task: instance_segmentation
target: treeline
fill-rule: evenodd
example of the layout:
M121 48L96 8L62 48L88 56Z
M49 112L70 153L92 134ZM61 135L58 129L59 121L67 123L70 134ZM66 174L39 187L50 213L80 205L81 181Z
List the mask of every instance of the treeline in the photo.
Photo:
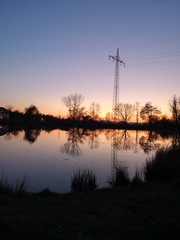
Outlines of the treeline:
M36 127L46 125L57 127L61 126L101 128L113 128L136 129L162 128L166 126L170 128L179 128L180 124L180 98L175 95L169 101L169 108L171 112L171 118L162 115L161 110L150 102L145 103L145 105L140 108L138 102L134 105L127 103L121 103L117 105L118 111L118 118L115 119L112 113L107 113L106 118L103 120L100 118L101 108L100 104L94 102L90 105L88 111L83 105L84 97L79 94L75 94L62 98L62 102L67 108L67 114L66 118L59 117L55 117L51 115L46 115L39 112L38 108L34 105L30 105L29 107L25 108L24 112L14 111L10 108L6 109L1 107L0 110L0 122L3 124L18 124L22 126ZM140 119L144 120L144 123L140 122ZM133 119L136 120L133 122L129 122Z

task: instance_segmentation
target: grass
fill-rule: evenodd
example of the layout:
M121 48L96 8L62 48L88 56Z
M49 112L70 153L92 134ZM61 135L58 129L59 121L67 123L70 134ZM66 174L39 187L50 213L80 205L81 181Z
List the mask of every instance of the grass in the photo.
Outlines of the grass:
M112 177L108 182L109 182L111 186L126 186L130 184L133 185L141 185L149 182L156 181L168 182L173 181L180 185L180 148L179 144L174 146L168 147L162 147L156 151L156 153L154 156L147 160L143 167L139 171L137 168L136 171L135 175L132 180L130 178L128 172L128 167L122 162L119 163L115 168L115 176Z
M137 185L135 186L144 185L145 184L144 177L144 175L142 169L141 170L137 169L136 170L135 174L131 182L132 185Z
M97 179L95 174L92 170L86 169L79 169L75 171L74 171L72 176L71 177L71 191L76 192L91 191L96 189L97 187Z
M115 167L115 172L114 176L111 177L108 182L111 186L125 186L129 184L130 182L130 180L128 172L128 168L123 162L119 162Z
M180 229L180 189L175 186L176 185L151 182L146 187L140 186L135 188L131 185L99 190L79 193L60 194L40 193L36 193L25 195L18 195L0 194L0 210L1 216L0 220L1 236L1 240L7 240L11 239L16 240L29 240L40 239L47 240L51 239L56 240L66 240L70 239L79 240L79 239L108 240L126 239L131 240L173 239L174 240L179 239Z
M152 181L171 181L175 179L176 179L180 180L180 146L176 146L172 147L163 147L158 150L157 151L155 155L151 159L147 160L143 169L145 181L147 182Z
M19 194L8 194L19 190L24 193L26 189L25 179L20 181L13 190L6 178L1 178L0 191L0 217L1 240L20 240L24 239L29 240L40 239L47 240L51 239L56 240L67 240L71 239L78 240L84 239L91 240L116 240L120 239L125 240L150 240L155 239L174 240L179 239L180 231L180 185L174 184L174 176L179 179L179 160L179 147L174 149L170 148L159 149L157 153L153 158L149 159L143 169L144 170L145 182L142 179L142 171L136 171L134 178L129 183L128 170L125 165L117 168L119 176L117 183L123 176L127 177L128 187L123 186L127 184L114 185L115 187L100 190L90 191L97 188L96 177L92 170L80 169L72 174L71 178L75 191L67 194L62 194L52 193L47 189L39 193ZM138 184L143 182L145 184ZM175 150L174 154L172 150Z
M2 176L0 182L0 194L5 193L13 193L13 188L9 183L6 177Z
M7 194L5 193L14 194L24 194L28 192L28 190L27 179L25 175L21 180L17 180L15 187L11 185L8 181L7 177L2 176L0 182L0 194Z

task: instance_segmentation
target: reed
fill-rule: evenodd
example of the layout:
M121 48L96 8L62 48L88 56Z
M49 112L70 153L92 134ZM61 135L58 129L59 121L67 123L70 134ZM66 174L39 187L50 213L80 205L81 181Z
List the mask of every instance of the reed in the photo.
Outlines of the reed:
M180 179L180 146L177 146L173 147L163 147L157 150L156 155L151 158L147 160L143 168L144 176L146 182L151 181L157 180L160 181L169 181L175 179Z
M136 169L135 175L134 176L132 180L131 179L131 184L136 186L143 185L144 185L145 181L144 180L144 175L142 169Z
M111 177L108 182L111 186L125 186L129 184L130 182L130 180L128 172L128 167L122 162L118 163L115 167L115 172L114 176Z
M24 194L28 192L28 190L27 177L25 176L21 179L23 180L17 180L16 185L14 189L14 193L17 194Z
M2 176L0 182L0 193L3 194L1 193L16 194L23 194L28 193L28 190L27 179L25 175L22 179L23 180L17 180L15 187L9 183L8 179L7 178L7 177Z
M1 194L4 193L2 194L7 193L13 193L13 188L9 183L7 177L2 176L0 182L0 192Z
M76 192L91 191L96 189L97 187L97 179L95 174L92 170L86 169L81 169L81 168L75 171L74 171L71 177L71 191Z

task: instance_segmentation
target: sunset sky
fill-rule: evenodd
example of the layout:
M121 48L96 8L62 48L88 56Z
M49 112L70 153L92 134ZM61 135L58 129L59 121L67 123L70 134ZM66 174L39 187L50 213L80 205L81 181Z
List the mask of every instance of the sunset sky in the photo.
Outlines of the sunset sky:
M76 0L0 0L0 106L5 107L11 105L16 110L22 111L31 104L36 105L41 113L66 116L66 109L62 102L62 97L75 93L82 94L85 98L83 105L88 109L92 102L100 103L102 110L102 116L112 109L112 102L115 66L112 60L108 60L109 55L115 56L118 47L121 59L126 63L126 67L120 67L120 90L119 101L125 103L132 103L139 102L141 107L148 101L160 108L164 114L168 112L168 102L174 94L180 97L180 0L174 0Z

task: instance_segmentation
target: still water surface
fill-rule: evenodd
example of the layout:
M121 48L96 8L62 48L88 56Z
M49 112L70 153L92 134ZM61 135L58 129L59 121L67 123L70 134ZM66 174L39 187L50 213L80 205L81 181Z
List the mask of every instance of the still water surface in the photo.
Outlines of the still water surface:
M29 190L34 191L38 191L48 187L51 191L62 192L70 192L71 176L74 170L81 168L86 168L91 169L97 174L98 187L102 187L107 186L107 181L112 172L112 162L115 158L127 165L130 176L133 177L136 168L141 167L146 160L153 155L159 147L166 145L170 146L173 139L170 137L165 139L155 132L143 131L108 130L94 130L72 129L67 131L61 130L46 131L42 130L28 130L1 134L0 139L0 175L7 177L9 182L14 184L25 175L28 181Z

